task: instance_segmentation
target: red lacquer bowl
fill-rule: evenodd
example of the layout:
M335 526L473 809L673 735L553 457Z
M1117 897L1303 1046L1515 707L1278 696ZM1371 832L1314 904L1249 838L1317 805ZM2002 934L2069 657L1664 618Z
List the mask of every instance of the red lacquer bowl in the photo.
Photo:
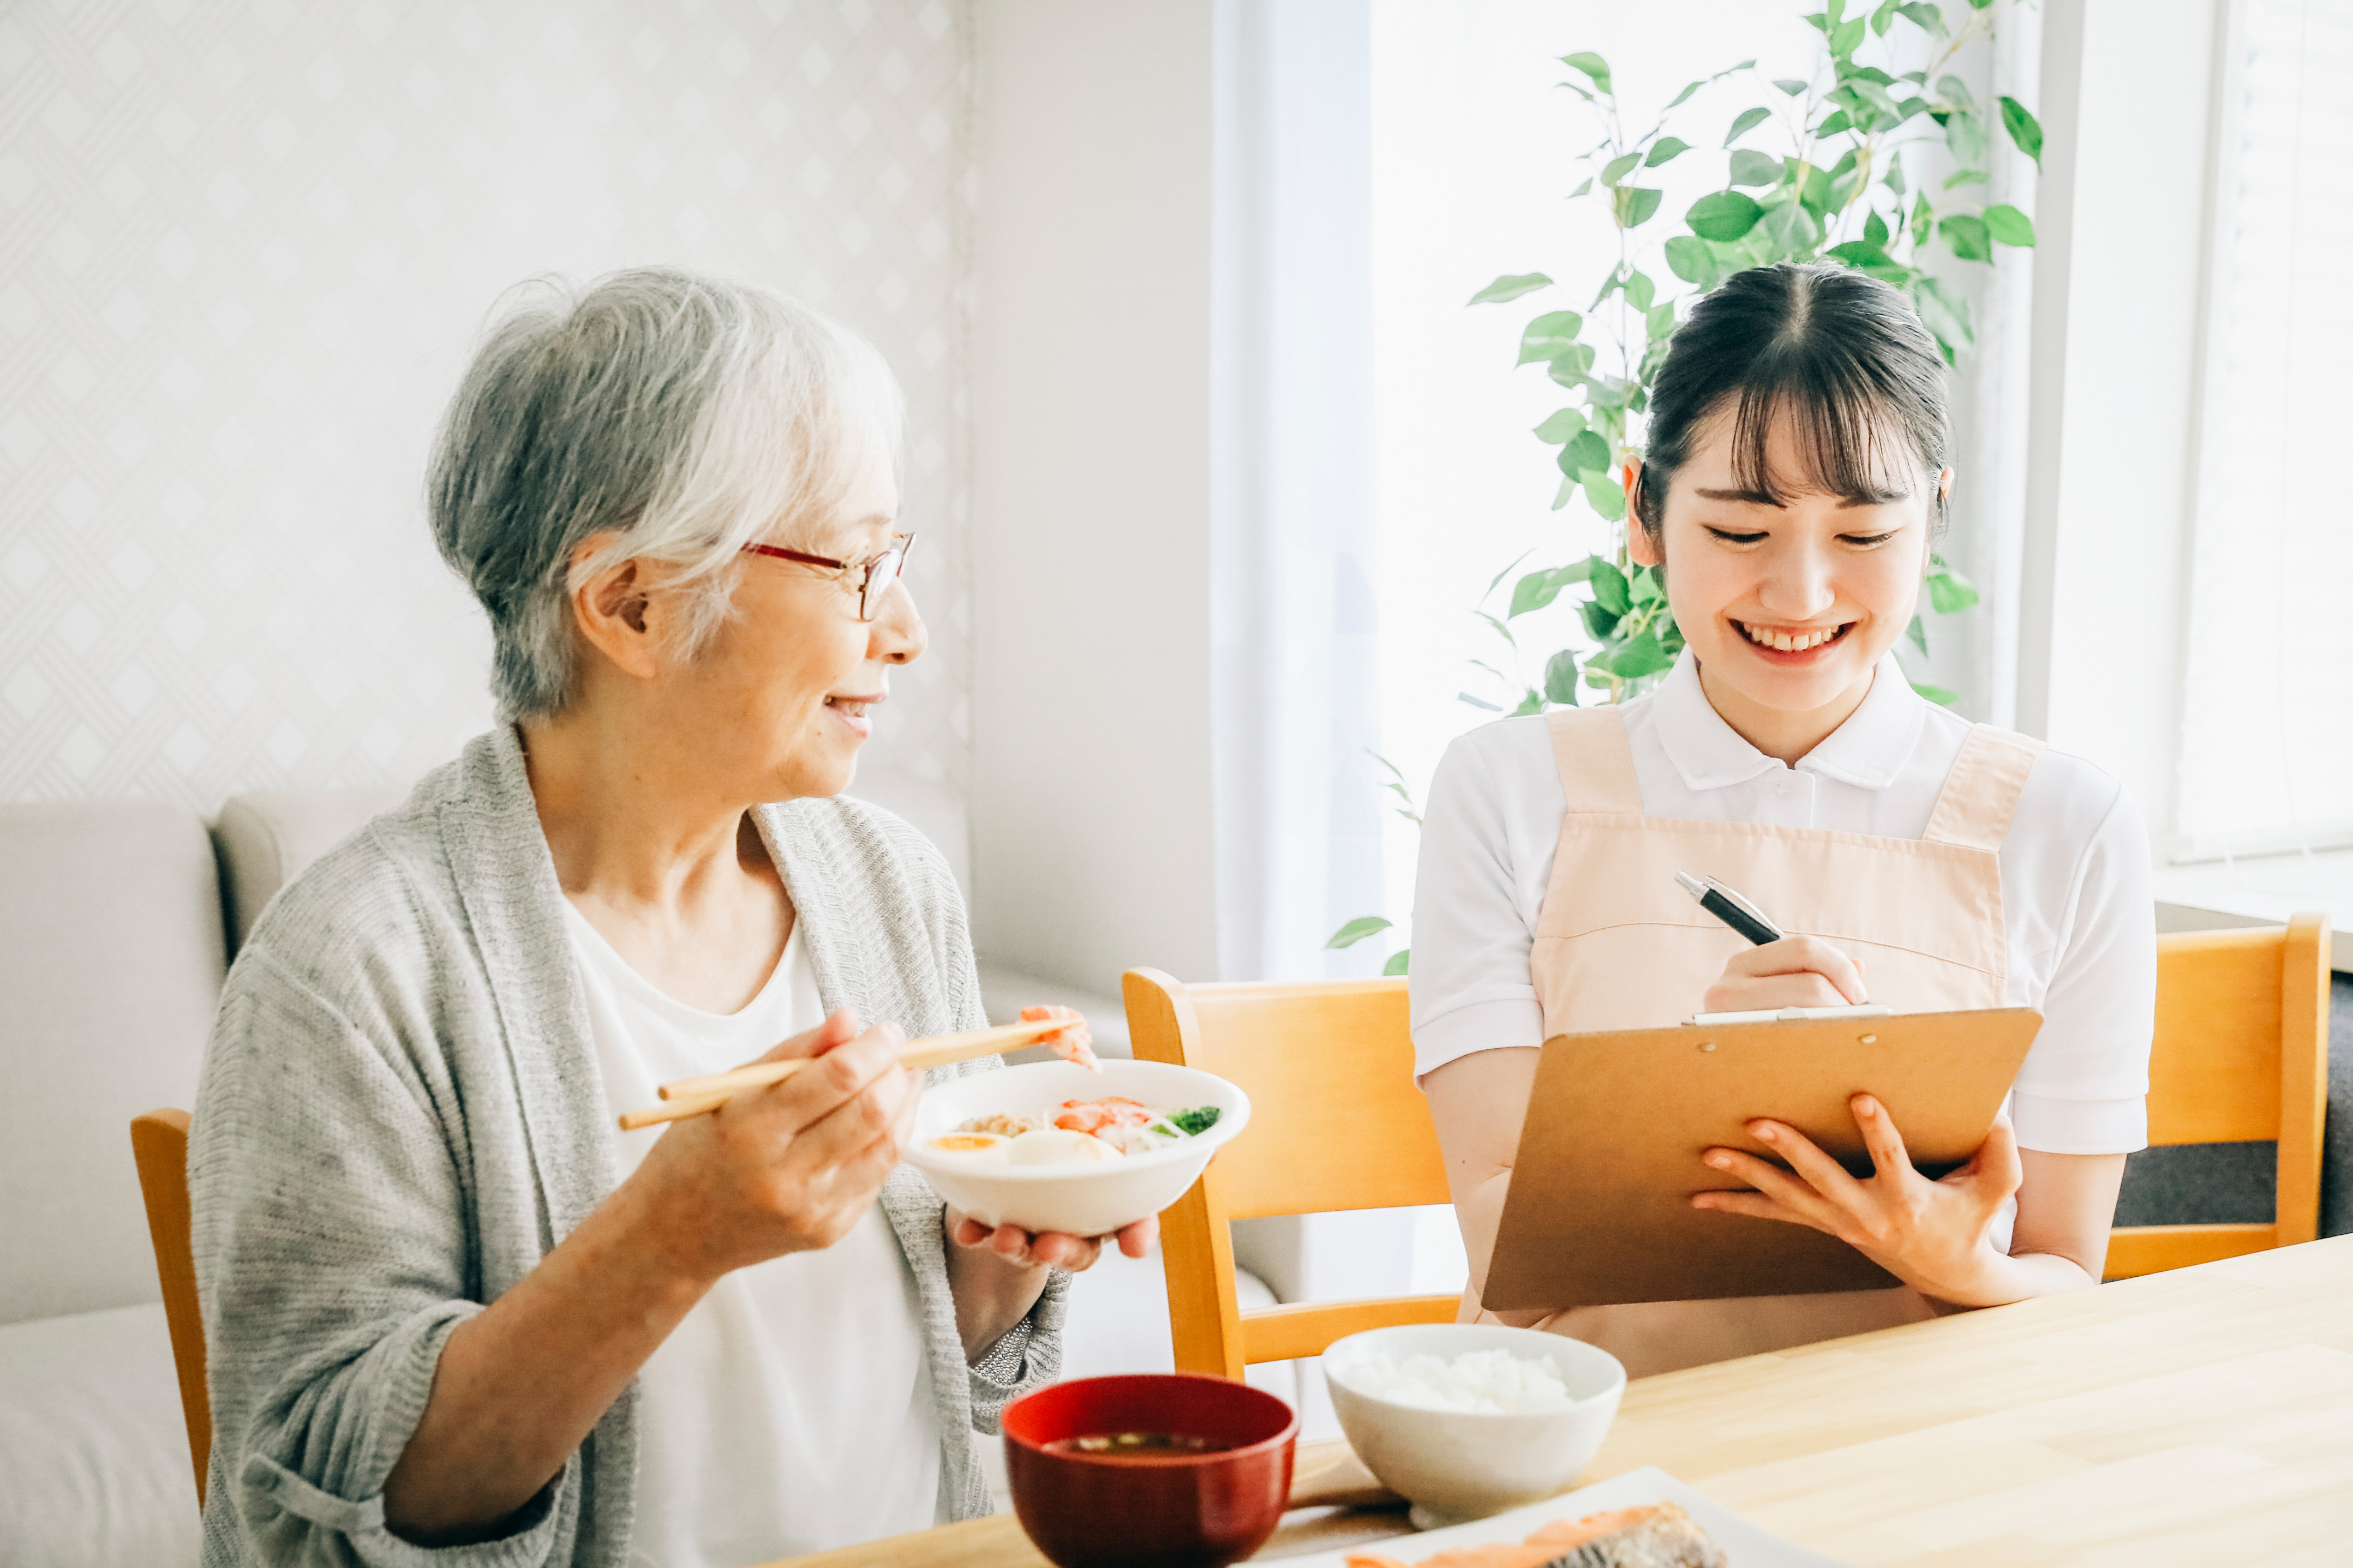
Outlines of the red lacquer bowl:
M1280 1521L1290 1490L1298 1416L1285 1402L1244 1384L1198 1374L1101 1376L1053 1384L1008 1405L1001 1419L1016 1516L1034 1545L1060 1568L1224 1568L1258 1550ZM1047 1447L1059 1440L1122 1433L1167 1434L1230 1444L1219 1451L1115 1458Z

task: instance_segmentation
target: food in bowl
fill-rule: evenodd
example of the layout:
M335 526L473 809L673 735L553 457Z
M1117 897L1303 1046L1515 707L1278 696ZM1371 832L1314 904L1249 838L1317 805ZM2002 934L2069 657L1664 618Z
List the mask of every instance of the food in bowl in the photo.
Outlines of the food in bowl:
M1282 1400L1248 1384L1198 1374L1168 1373L1080 1378L1050 1385L1008 1405L1002 1415L1008 1477L1017 1518L1030 1540L1058 1568L1218 1568L1248 1557L1262 1544L1281 1520L1290 1491L1298 1417Z
M1415 1521L1422 1526L1480 1516L1565 1490L1597 1452L1615 1414L1625 1385L1624 1368L1605 1351L1563 1336L1493 1324L1431 1324L1373 1330L1342 1339L1326 1349L1323 1365L1336 1414L1352 1449L1377 1479L1415 1504Z
M1124 1096L1106 1096L1092 1100L1066 1100L1032 1116L997 1112L967 1119L950 1132L931 1138L928 1147L941 1153L968 1157L978 1162L1020 1165L1087 1163L1150 1152L1177 1144L1214 1128L1222 1113L1217 1105L1155 1109Z
M1375 1350L1362 1354L1349 1366L1348 1380L1358 1391L1398 1404L1432 1410L1504 1412L1567 1409L1575 1403L1556 1363L1548 1357L1524 1357L1504 1350L1468 1351L1449 1358L1428 1353L1397 1356Z
M1410 1568L1728 1568L1728 1558L1678 1503L1667 1503L1605 1511L1573 1521L1555 1521L1535 1531L1523 1544L1495 1543L1455 1549L1427 1558ZM1409 1568L1402 1559L1369 1552L1352 1552L1345 1560L1349 1568Z
M924 1089L906 1157L949 1205L982 1224L1088 1237L1106 1236L1170 1206L1194 1184L1219 1148L1244 1132L1250 1121L1250 1100L1238 1086L1211 1074L1171 1064L1113 1059L1094 1070L1060 1061L1027 1064L934 1083ZM1058 1118L1076 1121L1078 1126L1055 1126Z

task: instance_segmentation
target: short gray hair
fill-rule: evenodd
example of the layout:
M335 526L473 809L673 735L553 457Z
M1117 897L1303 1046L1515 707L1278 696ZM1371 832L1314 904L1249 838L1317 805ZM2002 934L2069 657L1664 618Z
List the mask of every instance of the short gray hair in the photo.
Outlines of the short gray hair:
M493 690L503 720L554 716L572 700L575 679L570 595L580 583L624 559L649 558L679 567L677 583L690 593L683 641L691 656L725 622L742 545L828 515L877 458L896 462L902 396L883 360L867 341L809 307L758 288L675 268L644 268L611 273L581 289L544 279L512 295L468 370L439 429L427 482L427 511L440 553L485 606L494 636ZM575 564L582 542L608 531L617 538Z

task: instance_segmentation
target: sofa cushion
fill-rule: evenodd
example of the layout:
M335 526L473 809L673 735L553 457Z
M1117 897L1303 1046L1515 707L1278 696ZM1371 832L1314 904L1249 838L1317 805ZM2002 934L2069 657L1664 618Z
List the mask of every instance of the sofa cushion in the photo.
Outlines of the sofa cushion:
M128 1137L131 1118L161 1106L190 1106L224 972L223 915L211 842L193 811L162 803L118 802L0 805L0 1091L18 1113L0 1152L0 1323L157 1300L160 1292Z
M195 1563L199 1549L199 1515L171 1349L161 1305L131 1307L0 1326L0 1522L10 1568L128 1568Z
M257 792L230 797L224 805L214 827L225 891L230 955L236 952L270 899L313 861L375 816L396 807L406 795L404 788Z

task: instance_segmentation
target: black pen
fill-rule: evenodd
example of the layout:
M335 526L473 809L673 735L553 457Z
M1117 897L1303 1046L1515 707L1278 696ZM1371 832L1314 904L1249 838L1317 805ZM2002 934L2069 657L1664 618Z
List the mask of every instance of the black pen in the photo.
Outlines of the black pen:
M1676 882L1696 900L1702 908L1754 944L1761 945L1782 940L1784 935L1763 912L1738 893L1713 879L1678 871L1675 876Z

